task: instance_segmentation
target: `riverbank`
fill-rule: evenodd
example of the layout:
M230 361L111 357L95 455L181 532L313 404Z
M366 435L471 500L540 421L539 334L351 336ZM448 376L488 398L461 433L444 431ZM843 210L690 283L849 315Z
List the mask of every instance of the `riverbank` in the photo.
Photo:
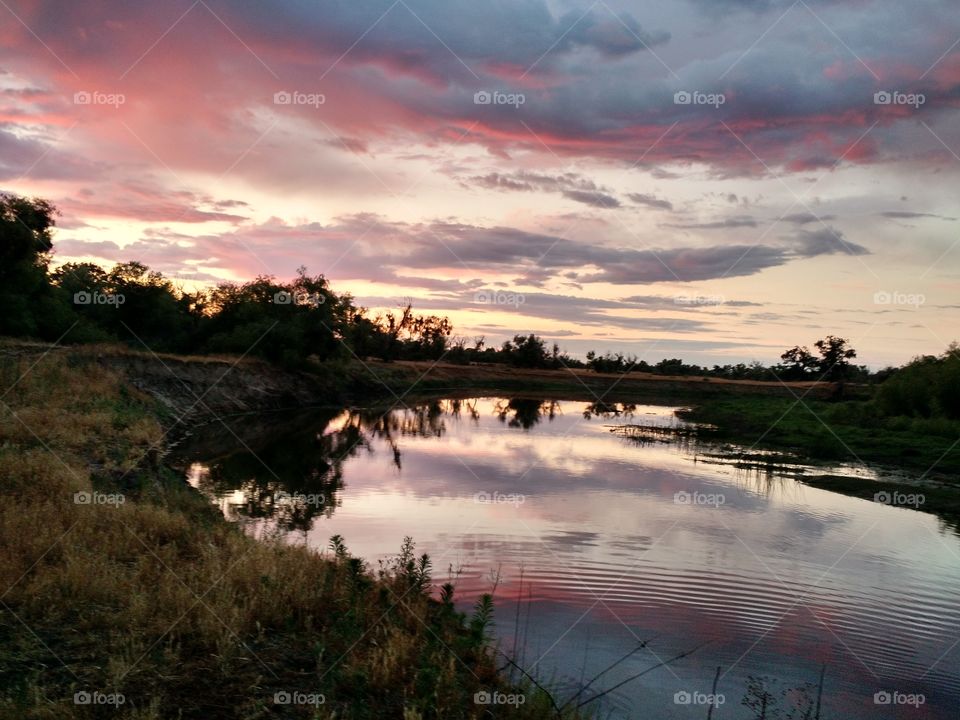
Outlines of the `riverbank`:
M536 370L493 365L457 365L422 361L386 363L373 361L314 364L301 371L286 370L257 359L230 357L199 357L158 354L113 345L58 348L45 344L0 340L0 357L28 359L47 353L76 362L91 362L122 374L132 386L156 399L157 414L171 441L177 441L191 425L237 414L312 407L373 406L401 406L427 397L460 397L489 394L576 400L598 403L645 403L688 407L683 418L703 425L702 440L729 444L743 466L762 469L771 465L770 453L816 461L874 465L902 471L903 481L881 483L865 478L837 477L827 473L797 477L803 482L868 500L883 491L913 494L928 489L921 510L936 513L956 527L960 511L960 423L935 420L880 417L870 400L870 387L848 384L843 402L830 402L836 388L830 383L794 382L789 383L664 376L640 373L623 375L594 373L584 370Z
M447 593L440 601L430 598L431 566L407 547L390 566L374 573L337 541L326 554L247 537L162 464L162 450L187 393L159 400L118 370L119 360L89 348L60 350L21 344L0 348L0 474L4 499L0 518L0 718L352 718L555 718L548 696L534 688L510 686L497 670L505 664L488 638L490 620L484 613L468 619L455 611ZM233 360L186 360L195 382L220 376ZM212 403L253 404L246 394L215 396L209 387L203 390ZM268 383L248 389L249 397L277 403ZM483 704L491 696L514 699L513 704Z
M709 441L737 446L726 456L741 467L760 470L789 465L796 458L827 464L843 463L866 469L879 469L886 478L880 481L858 476L832 474L828 472L798 474L795 479L812 486L867 500L896 503L897 498L921 498L920 503L904 502L905 506L937 515L953 528L960 528L960 423L938 419L883 417L868 400L852 400L836 403L807 398L800 402L795 398L726 397L700 403L681 414L683 419L710 426L701 436Z

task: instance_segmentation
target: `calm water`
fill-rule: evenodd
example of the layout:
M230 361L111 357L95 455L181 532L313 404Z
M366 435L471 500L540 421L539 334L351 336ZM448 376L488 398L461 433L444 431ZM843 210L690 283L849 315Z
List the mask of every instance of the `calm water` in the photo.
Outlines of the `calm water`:
M688 650L694 653L624 684L599 702L604 717L705 718L707 709L681 694L709 693L718 665L721 671L717 692L725 697L714 718L754 718L741 701L751 683L762 682L786 716L826 666L822 718L960 718L960 538L933 516L806 487L789 478L707 463L689 443L624 437L626 425L676 426L672 408L484 398L435 402L396 411L333 411L305 416L247 419L203 433L181 449L190 480L255 535L283 533L288 541L325 549L332 534L342 534L350 551L372 563L396 553L406 534L432 556L437 584L458 572L458 597L465 610L479 594L495 590L497 633L504 651L516 653L524 667L555 686L562 701L576 692L578 686L635 649L635 653L600 678L585 698ZM922 693L924 704L875 704L877 692L895 694L902 703Z

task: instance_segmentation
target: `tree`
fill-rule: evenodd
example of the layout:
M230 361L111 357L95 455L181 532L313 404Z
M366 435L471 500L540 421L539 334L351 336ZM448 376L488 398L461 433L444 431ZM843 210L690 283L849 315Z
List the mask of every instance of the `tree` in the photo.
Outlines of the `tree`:
M879 387L876 397L877 407L884 416L931 417L960 420L960 348L953 342L941 356L919 356L887 378Z
M814 344L819 356L815 356L806 346L796 346L784 352L781 356L783 363L780 369L787 379L801 379L815 375L818 380L824 379L842 384L852 373L851 360L857 356L856 350L849 346L849 340L834 335L830 335Z
M818 362L806 346L802 347L796 346L784 352L780 357L784 362L783 373L790 379L800 379L805 377L811 372L817 368Z
M412 359L427 359L438 360L445 354L453 327L447 317L429 316L417 316L410 321L407 328L408 337L404 343L404 355Z
M55 224L56 209L50 202L40 199L29 199L7 194L0 193L0 277L5 278L17 270L22 263L45 267L49 258L48 254L52 249L52 230Z
M543 339L533 334L527 336L516 335L512 342L508 341L503 344L502 351L507 359L508 363L516 367L531 368L543 368L549 366L549 356Z
M851 365L849 361L857 356L856 351L848 345L849 340L832 335L816 342L815 346L820 354L821 358L818 364L817 371L828 380L842 382L847 378Z
M866 368L856 368L849 363L857 354L847 339L829 334L826 338L817 341L814 345L819 354L819 359L805 347L795 346L782 354L781 359L785 362L779 369L789 379L799 379L815 375L817 380L826 380L835 383L834 399L840 399L843 395L845 382L856 372L862 375L867 373Z
M398 358L400 350L400 337L402 332L407 329L412 321L412 303L408 302L402 307L400 316L395 316L393 312L389 311L383 315L377 317L375 322L385 337L384 347L381 353L382 359L388 362Z
M53 247L52 232L55 225L56 208L50 202L40 199L30 199L0 193L0 308L0 334L36 337L42 339L57 339L72 327L76 318L65 298L54 287L47 272Z
M212 291L208 310L209 316L203 324L206 350L212 352L253 353L290 366L301 365L311 356L324 361L339 351L339 342L346 334L341 326L344 314L355 316L356 312L349 300L343 303L329 288L323 275L310 278L302 268L293 283L281 283L269 276L262 276L242 285L223 283Z

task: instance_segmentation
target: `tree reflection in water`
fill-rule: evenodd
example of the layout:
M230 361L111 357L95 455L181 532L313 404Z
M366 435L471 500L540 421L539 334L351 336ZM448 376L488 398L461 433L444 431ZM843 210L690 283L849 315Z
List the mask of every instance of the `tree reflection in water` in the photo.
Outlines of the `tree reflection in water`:
M495 405L495 412L500 422L506 423L509 427L520 428L527 430L536 425L545 417L552 421L561 411L560 402L526 398L514 398L507 400L500 400Z
M343 486L343 464L362 451L373 452L376 444L383 444L392 454L393 465L401 469L400 439L404 437L441 438L447 432L445 418L469 420L478 424L480 417L476 400L449 399L429 401L398 409L355 409L315 413L285 420L276 415L238 419L233 427L211 426L196 433L178 453L183 463L199 462L194 479L198 488L207 495L225 501L239 518L251 520L269 519L282 531L308 531L318 516L330 517L340 502L339 492Z
M606 402L599 400L595 402L587 404L583 412L583 418L588 419L595 417L607 419L617 417L631 418L635 413L638 405L631 403L624 403Z
M240 519L271 520L279 531L308 531L317 517L330 517L340 503L344 462L364 451L371 453L380 448L388 450L395 468L402 469L401 441L405 438L441 438L448 432L447 422L467 421L477 425L482 420L477 398L467 399L435 399L395 408L352 408L345 410L328 410L293 416L275 414L234 419L229 427L213 425L196 433L178 453L186 464L197 463L193 479L199 490L219 500L226 511ZM529 430L544 420L551 421L563 412L558 401L517 397L493 401L493 416L511 428ZM637 405L599 401L586 406L583 413L586 418L632 417Z
M220 437L204 438L202 433L191 442L193 456L203 464L204 470L197 478L197 486L202 492L217 498L230 497L231 509L243 518L254 520L271 519L282 530L308 530L317 516L330 516L340 501L338 494L343 485L342 469L345 459L356 455L365 442L363 434L357 427L345 426L332 432L321 431L332 421L329 413L325 416L311 416L309 423L276 423L260 442L245 442L241 436L235 436L233 446L240 445L242 450L222 454L204 453L224 441Z

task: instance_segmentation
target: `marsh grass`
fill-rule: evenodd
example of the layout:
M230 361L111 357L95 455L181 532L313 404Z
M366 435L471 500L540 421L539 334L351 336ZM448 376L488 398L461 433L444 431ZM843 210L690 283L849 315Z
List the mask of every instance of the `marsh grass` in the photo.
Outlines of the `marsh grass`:
M715 439L751 445L761 449L788 450L816 460L873 462L931 474L956 477L960 472L960 446L952 445L960 436L960 421L938 418L885 416L872 401L854 400L834 403L807 398L798 403L795 398L745 396L706 400L683 415L685 419L717 426L708 436Z
M495 649L477 626L455 610L450 588L439 602L430 598L430 564L406 545L395 562L374 574L339 541L325 554L275 542L257 542L224 521L206 501L154 459L164 433L155 404L92 358L53 352L39 360L33 355L0 358L0 487L0 717L4 718L289 718L556 718L549 696L532 686L510 686L497 671ZM474 704L475 692L524 692L527 701L518 707ZM73 699L78 691L123 695L123 705L77 705ZM320 705L276 704L276 693L323 694ZM95 492L111 504L77 504L74 493Z

